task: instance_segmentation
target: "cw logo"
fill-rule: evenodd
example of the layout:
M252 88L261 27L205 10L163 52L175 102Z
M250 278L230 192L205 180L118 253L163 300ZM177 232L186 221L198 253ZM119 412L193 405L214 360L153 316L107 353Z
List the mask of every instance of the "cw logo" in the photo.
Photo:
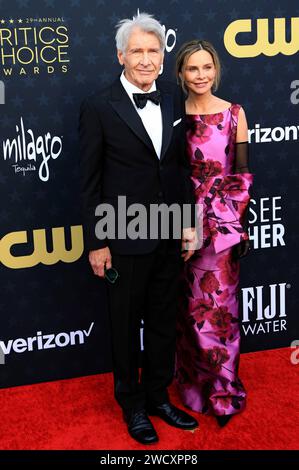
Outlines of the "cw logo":
M292 55L297 53L299 49L299 17L291 18L291 38L289 42L286 41L286 18L274 18L274 40L270 44L269 37L269 19L257 19L256 41L252 44L242 45L237 43L236 38L237 34L252 32L252 19L245 19L237 20L228 25L224 34L224 44L228 52L232 55L239 58L244 58L255 57L261 54L268 56L274 56L280 53L287 55Z
M39 229L33 230L33 244L34 248L32 253L28 255L12 255L11 250L14 246L28 243L27 231L12 232L4 236L0 241L0 263L9 268L13 269L32 268L40 263L46 265L52 265L62 261L65 263L72 263L78 260L81 256L83 252L83 231L82 226L70 226L71 236L71 249L67 250L65 246L65 227L60 227L52 228L52 239L53 249L50 253L47 249L46 229Z

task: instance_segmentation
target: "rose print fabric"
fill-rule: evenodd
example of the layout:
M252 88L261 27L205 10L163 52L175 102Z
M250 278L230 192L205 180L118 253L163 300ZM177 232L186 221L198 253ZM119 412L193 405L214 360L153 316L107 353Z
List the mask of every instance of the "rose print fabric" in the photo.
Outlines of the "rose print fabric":
M252 173L233 173L235 162L235 145L238 117L240 105L235 104L222 113L206 115L187 115L187 136L188 154L192 169L192 177L197 203L203 204L203 245L184 265L181 281L178 327L176 377L179 390L185 405L199 412L218 415L238 413L245 407L246 393L238 375L238 368L240 348L240 331L238 321L238 305L239 261L234 257L233 246L249 237L242 227L245 211L250 198L248 191L252 183Z

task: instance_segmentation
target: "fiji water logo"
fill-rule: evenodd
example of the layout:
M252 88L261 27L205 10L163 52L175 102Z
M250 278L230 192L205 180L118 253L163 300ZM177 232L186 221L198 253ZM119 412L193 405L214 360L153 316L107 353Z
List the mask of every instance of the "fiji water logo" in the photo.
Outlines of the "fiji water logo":
M287 290L291 288L290 284L284 283L277 284L272 284L268 286L260 286L244 288L242 290L242 305L243 311L242 328L245 336L252 335L281 332L287 330L286 296Z

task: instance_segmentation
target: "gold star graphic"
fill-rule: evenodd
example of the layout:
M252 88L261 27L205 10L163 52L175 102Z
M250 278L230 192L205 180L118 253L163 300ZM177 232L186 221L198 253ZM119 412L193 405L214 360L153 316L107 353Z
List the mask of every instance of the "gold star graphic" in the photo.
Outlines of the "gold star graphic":
M22 23L24 21L22 19L18 19L18 23Z
M13 24L11 23L14 23L14 20L12 19L10 19L9 22L9 23Z

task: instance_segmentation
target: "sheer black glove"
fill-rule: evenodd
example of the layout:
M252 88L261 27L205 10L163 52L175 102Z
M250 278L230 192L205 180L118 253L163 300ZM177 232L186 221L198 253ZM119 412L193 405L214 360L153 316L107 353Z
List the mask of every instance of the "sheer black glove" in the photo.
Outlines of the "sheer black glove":
M239 259L244 257L247 256L250 249L250 241L248 240L242 240L241 242L234 246L233 251L233 258L235 259Z
M249 146L248 142L236 142L235 145L235 160L234 173L250 173L249 168ZM250 249L250 240L243 240L235 246L233 250L233 258L238 259L244 257L247 255ZM248 233L248 205L245 212L243 218L242 225L245 232Z

